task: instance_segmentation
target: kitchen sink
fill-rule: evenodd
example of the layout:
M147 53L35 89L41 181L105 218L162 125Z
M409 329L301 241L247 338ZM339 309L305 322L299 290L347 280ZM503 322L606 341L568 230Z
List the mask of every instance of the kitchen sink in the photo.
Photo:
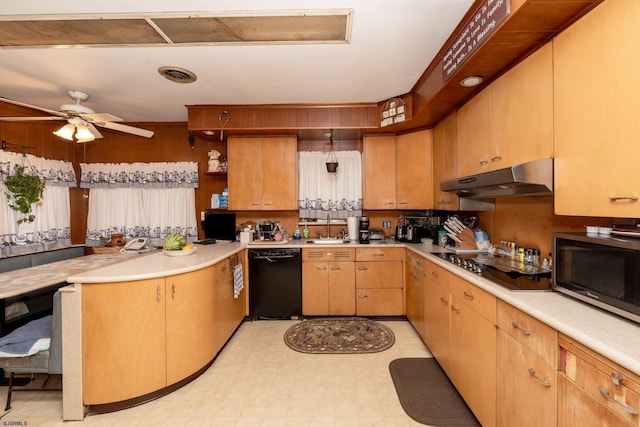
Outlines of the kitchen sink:
M310 239L306 240L306 243L313 244L328 244L326 245L335 244L347 244L351 242L351 241L347 239L327 238L320 238L318 239Z

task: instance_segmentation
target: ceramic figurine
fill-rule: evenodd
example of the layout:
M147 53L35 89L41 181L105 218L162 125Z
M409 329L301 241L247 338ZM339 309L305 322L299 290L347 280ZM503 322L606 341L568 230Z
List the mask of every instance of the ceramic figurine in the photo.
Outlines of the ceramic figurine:
M218 172L219 170L220 162L218 159L221 154L221 153L216 150L210 150L208 153L209 160L208 161L208 171L211 172Z

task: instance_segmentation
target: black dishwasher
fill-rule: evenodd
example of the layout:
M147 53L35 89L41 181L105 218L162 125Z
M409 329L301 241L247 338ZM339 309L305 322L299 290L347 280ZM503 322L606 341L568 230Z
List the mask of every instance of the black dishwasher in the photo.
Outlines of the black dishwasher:
M302 311L302 257L300 248L263 248L259 249L249 249L249 308L251 320L270 319L295 319L300 318Z

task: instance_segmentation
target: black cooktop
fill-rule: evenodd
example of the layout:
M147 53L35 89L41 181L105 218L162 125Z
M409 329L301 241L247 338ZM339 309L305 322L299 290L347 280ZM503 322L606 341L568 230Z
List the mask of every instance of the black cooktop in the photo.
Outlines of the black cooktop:
M431 253L459 267L474 273L506 288L513 291L552 291L551 284L551 271L536 266L524 264L506 258L498 257L488 254L457 254L447 252L443 253Z

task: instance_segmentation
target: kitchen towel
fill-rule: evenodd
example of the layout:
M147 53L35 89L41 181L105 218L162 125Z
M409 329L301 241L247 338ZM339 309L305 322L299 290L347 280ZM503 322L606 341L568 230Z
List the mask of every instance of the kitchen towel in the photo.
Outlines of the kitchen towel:
M239 263L234 267L233 273L234 277L234 298L236 299L238 298L241 291L244 287L243 282L243 270L242 265L243 264Z

